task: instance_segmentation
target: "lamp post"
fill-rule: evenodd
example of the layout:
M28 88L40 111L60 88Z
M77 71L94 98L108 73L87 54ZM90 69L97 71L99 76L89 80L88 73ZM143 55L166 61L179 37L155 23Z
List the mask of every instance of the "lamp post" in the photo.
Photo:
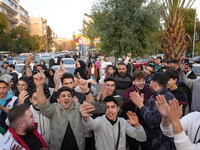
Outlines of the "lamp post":
M194 31L193 42L193 46L192 57L194 57L195 41L197 39L195 38L196 36L195 37L196 33L196 16L197 18L196 13L197 15L196 11L196 7L195 10L195 18L194 27Z

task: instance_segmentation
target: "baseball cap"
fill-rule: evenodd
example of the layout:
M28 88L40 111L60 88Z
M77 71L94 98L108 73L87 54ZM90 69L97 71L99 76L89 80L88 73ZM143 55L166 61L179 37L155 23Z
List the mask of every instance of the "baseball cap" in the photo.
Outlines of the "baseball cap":
M156 73L155 73L151 79L152 80L157 82L161 84L167 84L167 80L168 82L166 74L162 72L158 72Z
M9 81L7 82L10 83L10 82L13 78L14 77L8 74L4 74L0 77L5 78Z
M9 84L9 80L8 79L4 77L0 77L0 82L3 82L7 84L8 85Z

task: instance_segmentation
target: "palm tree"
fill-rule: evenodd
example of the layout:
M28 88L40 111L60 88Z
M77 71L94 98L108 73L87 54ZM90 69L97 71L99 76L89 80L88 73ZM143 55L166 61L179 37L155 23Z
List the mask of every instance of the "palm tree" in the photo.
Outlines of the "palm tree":
M195 0L188 0L186 3L186 0L165 0L165 2L167 6L167 10L166 12L162 11L162 14L164 18L166 27L165 38L163 48L163 52L165 56L166 59L176 59L181 60L182 57L185 53L187 49L187 46L188 44L191 40L190 36L186 33L184 28L183 27L183 22L188 11L191 7L194 4Z
M83 35L89 39L90 39L90 46L94 46L94 41L96 37L97 39L97 31L94 25L93 19L92 16L85 13L84 15L92 20L88 21L90 22L86 22L84 19L83 23L83 27L80 31L84 34Z

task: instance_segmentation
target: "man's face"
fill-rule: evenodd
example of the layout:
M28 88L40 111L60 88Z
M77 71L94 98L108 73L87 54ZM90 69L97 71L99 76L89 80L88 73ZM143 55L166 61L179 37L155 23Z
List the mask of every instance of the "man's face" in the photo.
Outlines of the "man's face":
M63 108L67 111L70 107L73 101L73 99L71 93L68 91L63 91L63 93L62 91L60 95L58 99L57 97L57 100Z
M148 66L147 67L145 70L147 78L148 77L152 74L153 70L153 68Z
M35 93L37 92L33 93L32 98L31 96L30 101L35 109L38 110L39 110L37 97L37 93Z
M160 58L156 58L156 64L160 64L161 60Z
M155 81L151 80L150 83L150 85L149 86L152 92L155 92Z
M136 78L133 82L134 86L135 84L136 89L140 90L144 90L143 89L145 85L145 79L144 78L138 79L140 78Z
M21 81L18 81L17 87L19 92L26 91L28 88L28 86L26 82L19 80Z
M105 57L105 59L103 60L108 61L109 59L109 57Z
M25 116L23 117L24 127L24 132L27 134L32 133L36 128L35 124L34 126L34 122L35 116L34 118L33 114L30 109L29 109L25 111Z
M68 87L72 89L73 89L74 85L74 82L72 78L65 78L63 81L62 87L63 86L64 87Z
M126 59L126 55L123 55L122 58L122 60L125 60Z
M167 88L170 89L176 84L177 80L177 79L170 78L167 83Z
M7 62L6 64L5 62L3 65L3 68L7 68L8 66Z
M127 69L125 65L119 65L118 69L119 75L120 76L122 77L126 75L126 73Z
M117 116L120 109L119 106L117 106L114 102L110 101L112 102L106 102L106 115L109 120L116 121Z
M7 94L8 86L6 83L2 82L0 82L0 99L2 99L6 98Z
M106 83L105 81L106 89L107 96L111 96L113 93L115 89L115 85L114 81L107 81Z
M169 63L169 67L173 69L175 69L175 63Z

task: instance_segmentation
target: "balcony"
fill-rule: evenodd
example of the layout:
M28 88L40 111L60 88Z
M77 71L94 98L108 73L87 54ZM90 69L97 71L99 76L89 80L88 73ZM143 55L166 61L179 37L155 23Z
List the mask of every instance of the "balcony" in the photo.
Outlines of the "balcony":
M17 24L18 22L18 20L11 15L7 14L7 16L8 20L12 23L10 24Z
M10 12L8 13L17 14L18 13L18 9L17 11L18 5L15 1L11 0L1 0L0 5L2 5L2 7L8 11Z

